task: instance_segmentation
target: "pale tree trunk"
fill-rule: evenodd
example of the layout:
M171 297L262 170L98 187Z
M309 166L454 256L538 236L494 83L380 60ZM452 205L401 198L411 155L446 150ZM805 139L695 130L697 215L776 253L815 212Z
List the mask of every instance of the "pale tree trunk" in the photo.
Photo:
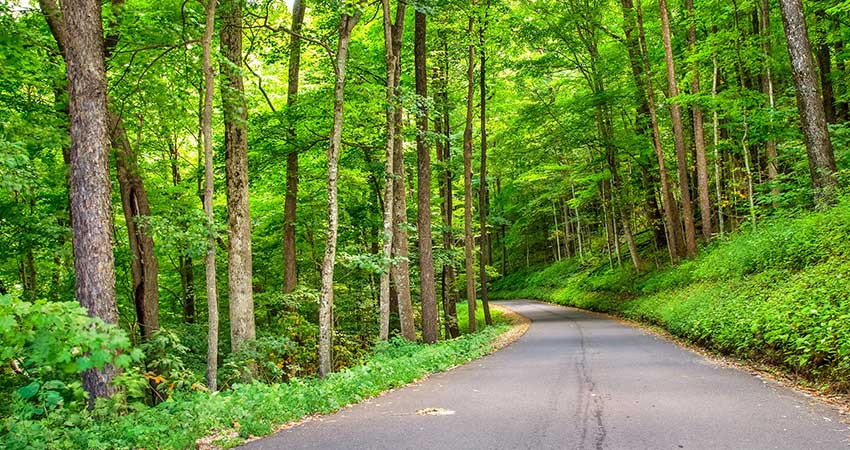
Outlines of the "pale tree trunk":
M646 77L646 84L647 102L651 128L653 145L659 167L662 201L664 211L669 255L673 264L677 263L683 252L684 244L679 223L679 213L677 205L670 189L670 183L661 142L655 106L654 94L646 46L645 34L643 26L642 11L640 0L636 1L636 12L639 40L643 62L643 66Z
M713 139L714 160L715 186L718 215L719 233L722 239L724 233L724 212L722 200L721 179L721 162L719 150L719 123L717 107L714 105L712 113ZM717 96L717 90L719 78L719 70L716 56L712 57L713 65L712 90L712 100L714 101Z
M221 87L223 102L225 129L225 158L228 225L228 274L231 346L233 352L238 351L244 342L255 338L255 327L252 282L251 226L250 221L248 181L247 136L247 106L245 102L243 80L239 71L242 66L242 21L241 0L224 0L220 11L221 27L221 53L228 62L220 65L224 80Z
M118 315L116 302L111 207L111 184L108 165L109 149L106 76L105 72L103 30L100 2L90 0L64 0L59 8L54 1L47 0L40 2L51 30L65 59L68 83L70 130L70 211L73 218L72 227L75 279L75 296L90 316L99 318L107 323L118 324ZM83 373L83 387L89 394L89 407L93 406L96 399L113 395L118 389L110 383L119 370L110 364L98 369L89 369Z
M298 184L298 150L296 146L296 131L294 121L294 110L299 88L299 80L301 49L301 41L300 34L305 12L305 5L303 0L294 0L292 8L292 32L290 36L288 82L287 95L287 111L289 115L289 124L287 132L291 150L287 157L285 206L284 204L284 278L283 293L293 292L297 283L296 251L296 215Z
M489 8L489 0L485 7L483 23L479 26L479 53L480 71L479 84L480 106L480 147L481 145L479 176L479 222L480 226L479 259L479 274L481 287L480 291L485 322L486 325L492 325L492 319L490 314L488 292L486 266L490 263L489 238L487 227L487 219L489 203L489 195L487 181L487 144L486 117L486 101L487 97L486 80L486 62L485 35L488 22L487 16Z
M474 274L474 240L472 230L472 132L474 85L475 46L471 43L468 48L466 115L466 120L463 138L464 182L464 232L465 254L466 291L468 309L469 333L475 332L476 325L475 321L476 299L476 294ZM469 16L467 34L471 34L473 30L473 17Z
M415 15L414 45L416 94L419 101L417 141L418 168L417 187L418 198L417 221L420 267L420 284L422 311L422 330L423 340L427 343L437 342L439 323L436 296L434 263L432 251L431 222L431 171L430 150L427 137L428 129L427 90L426 39L427 19L424 13L417 11Z
M394 159L393 146L395 131L394 109L396 108L395 87L395 66L396 62L393 52L393 28L391 20L389 0L382 0L384 34L385 40L385 56L387 80L386 85L386 134L385 157L386 162L383 225L383 243L382 247L383 257L387 266L381 274L380 283L379 304L380 314L379 339L386 340L389 336L390 306L391 297L390 293L392 249L393 245L393 227L394 193L393 185L394 169Z
M692 105L693 119L693 126L694 134L697 177L697 185L703 237L705 241L709 241L713 235L712 213L710 201L709 182L705 146L702 107L696 103ZM689 51L694 52L696 41L696 30L694 6L694 0L686 0L689 19L688 40ZM701 92L699 61L694 61L692 65L692 71L691 94L696 95Z
M687 153L679 102L675 99L679 94L676 78L667 5L666 0L659 0L659 8L661 20L662 38L664 48L669 98L673 99L670 104L671 117L677 161L679 188L682 201L682 213L684 220L685 242L686 246L685 250L688 257L694 256L697 250L696 245L695 228L689 188L688 176Z
M774 208L778 207L778 202L776 199L781 193L776 181L779 175L778 166L777 142L774 136L774 126L772 116L775 106L775 99L771 66L771 61L772 49L770 27L770 12L768 0L761 0L760 9L761 15L762 45L765 60L762 81L762 88L763 92L768 98L768 105L771 111L771 118L769 124L769 136L765 144L767 161L768 179L771 183L771 193L774 198L773 204Z
M334 89L334 112L328 152L328 232L326 246L321 273L320 308L319 315L320 336L319 343L319 372L321 377L325 377L333 371L332 346L333 322L333 278L338 229L338 198L337 194L338 164L342 135L345 78L351 32L359 19L360 15L358 11L352 15L345 13L341 15L339 29L339 38L334 69L336 77Z
M216 0L207 0L205 7L205 30L202 43L203 51L204 93L201 126L204 154L204 180L203 205L207 221L208 233L207 252L205 256L205 277L208 312L208 344L206 378L207 386L210 391L217 391L218 342L219 332L219 313L218 296L216 280L216 235L213 210L214 178L213 163L212 120L212 111L214 95L214 74L211 55L211 45L215 18Z
M837 182L835 177L836 167L833 149L828 130L823 104L818 92L816 75L801 0L779 0L796 90L797 100L814 192L814 200L817 207L822 208L834 203L836 198Z
M150 206L137 161L137 155L128 138L121 119L117 114L108 113L112 146L115 154L116 169L124 216L128 232L128 239L132 257L131 264L132 287L137 320L143 340L150 340L159 327L158 282L158 264L154 251L154 243L147 224L140 222L151 215Z

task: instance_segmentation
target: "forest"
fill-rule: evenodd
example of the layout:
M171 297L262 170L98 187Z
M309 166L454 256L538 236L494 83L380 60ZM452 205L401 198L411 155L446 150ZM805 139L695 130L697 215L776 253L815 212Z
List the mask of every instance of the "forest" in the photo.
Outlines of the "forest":
M512 321L489 300L531 298L615 314L665 328L674 335L715 351L770 364L818 390L847 393L850 376L850 198L846 198L850 150L850 1L814 0L396 0L2 0L0 4L0 396L0 446L7 448L186 448L212 433L227 447L309 414L327 412L488 353Z

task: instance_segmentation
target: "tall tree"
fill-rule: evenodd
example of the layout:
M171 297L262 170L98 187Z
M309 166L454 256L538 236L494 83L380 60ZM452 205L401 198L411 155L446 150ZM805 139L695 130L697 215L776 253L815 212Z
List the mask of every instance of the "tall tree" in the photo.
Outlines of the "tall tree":
M694 256L696 252L696 238L691 198L689 189L687 155L684 132L679 102L676 98L679 94L676 77L675 66L671 38L669 15L666 0L659 0L659 8L661 20L662 41L664 49L668 89L668 96L671 100L670 108L675 147L677 158L679 188L682 201L682 215L684 219L684 232L687 256Z
M338 174L338 162L342 137L345 79L351 33L360 16L359 10L351 14L345 11L341 14L338 32L339 37L334 67L335 75L333 121L330 138L330 144L327 152L328 162L328 232L325 252L322 265L321 274L320 306L319 317L320 334L319 345L319 375L325 377L333 371L332 339L333 331L333 278L338 229L338 194L337 190Z
M489 306L486 266L490 263L489 244L489 238L487 228L487 218L489 203L489 199L487 183L487 130L486 125L487 119L486 110L487 106L486 63L485 35L488 23L489 1L484 6L483 18L479 27L479 55L480 73L479 80L480 110L480 144L481 148L479 174L479 222L480 228L479 255L479 275L481 287L480 291L485 322L488 326L492 324Z
M299 81L301 50L301 32L305 11L305 5L303 0L294 0L292 7L292 32L290 36L287 99L287 111L289 118L287 131L290 144L290 149L287 157L286 180L286 190L284 212L284 278L283 293L289 293L294 290L297 282L296 249L296 214L298 183L298 150L296 143L295 115L294 110L299 88Z
M475 64L475 49L474 42L468 43L467 74L466 120L463 136L464 186L464 233L466 289L468 309L469 327L469 333L475 332L476 289L474 275L474 239L472 231L472 135L472 128L475 80L474 74ZM468 20L467 36L471 36L474 31L473 27L474 21L471 11Z
M697 186L703 237L705 241L710 240L713 233L712 218L712 212L710 200L709 181L705 145L702 108L699 103L692 104L694 148L697 176ZM696 43L696 16L693 0L686 0L689 22L687 39L689 49L693 54ZM691 95L699 95L701 90L700 81L700 66L699 61L695 59L692 65Z
M231 345L233 352L238 351L245 341L255 339L255 326L252 283L251 227L249 207L247 141L247 107L245 102L243 81L241 73L242 63L242 0L224 0L221 4L220 14L221 26L220 35L223 60L221 66L223 81L221 85L225 132L224 136L228 227L228 277Z
M205 257L205 274L208 314L208 339L206 381L209 390L214 392L217 388L217 370L219 326L219 310L216 277L216 229L214 225L213 203L214 185L212 127L212 106L214 95L214 70L212 65L211 48L215 24L215 14L217 0L207 0L205 7L205 28L202 43L202 58L204 81L204 93L201 123L204 157L204 177L203 206L207 220L208 234L207 251Z
M837 169L832 144L830 138L822 100L819 95L811 47L808 37L806 24L801 0L779 0L796 91L797 101L808 158L810 173L814 190L815 205L820 208L828 206L835 201L837 184L835 173Z
M431 170L430 149L428 135L427 82L426 44L427 16L418 9L415 13L414 36L414 44L415 88L418 101L417 132L417 196L418 202L417 215L418 242L420 266L420 285L422 312L422 337L425 342L432 343L437 340L439 328L431 231Z

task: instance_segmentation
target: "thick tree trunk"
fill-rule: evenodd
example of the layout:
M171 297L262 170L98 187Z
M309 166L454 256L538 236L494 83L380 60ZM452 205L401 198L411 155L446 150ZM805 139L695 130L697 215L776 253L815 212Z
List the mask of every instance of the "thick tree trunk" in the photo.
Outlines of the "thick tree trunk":
M682 214L684 221L685 242L686 246L685 250L688 257L694 256L697 252L695 229L690 193L689 189L687 155L684 132L679 102L675 99L679 94L676 78L675 67L672 46L668 12L666 0L659 0L659 8L661 20L662 38L665 56L666 70L668 86L668 97L672 99L670 106L672 127L674 136L674 144L677 156L677 161L679 188L682 201Z
M201 132L203 141L204 157L204 181L203 204L208 226L208 236L207 251L205 257L205 275L208 315L208 342L206 380L207 386L210 391L217 391L218 338L219 334L219 313L218 296L216 280L216 238L213 209L214 180L213 163L212 120L212 113L214 94L214 74L211 55L211 44L214 31L215 12L217 0L208 0L205 7L205 30L202 43L204 84L204 93L201 120Z
M92 0L64 0L61 5L61 17L55 3L44 1L41 5L50 4L53 14L43 9L65 59L68 82L71 147L70 152L70 198L73 221L73 248L76 279L75 293L78 300L90 315L111 324L117 324L118 316L116 303L111 206L111 185L108 165L109 159L109 148L106 77L105 73L103 33L100 2ZM110 383L118 371L114 366L108 365L98 369L90 369L83 373L83 387L90 394L89 405L93 406L96 399L111 396L118 389Z
M149 341L152 336L159 328L158 280L158 264L154 251L154 242L146 224L142 220L151 216L150 206L141 176L136 154L126 134L121 118L110 111L109 116L111 144L115 154L116 169L120 192L123 212L128 232L129 244L132 256L131 265L132 287L137 320L142 338Z
M796 90L797 100L814 192L815 205L820 208L833 204L836 198L837 182L835 177L836 167L834 153L827 126L823 103L818 93L817 82L802 4L802 0L779 0Z
M432 249L431 224L431 171L430 150L427 137L428 129L427 91L426 38L427 19L424 13L417 11L415 15L414 45L416 94L419 101L417 144L418 166L417 191L418 195L417 221L420 267L420 284L422 311L422 337L427 344L437 341L439 326L435 281L435 273Z
M710 198L709 181L705 148L705 143L702 108L699 104L694 103L692 108L696 163L697 179L697 190L698 194L703 237L705 241L709 241L713 235L712 212ZM696 21L694 9L694 0L687 0L686 3L689 17L688 40L689 51L693 53L696 43ZM697 95L701 92L700 79L700 69L698 61L694 61L692 65L691 95Z
M479 275L481 287L480 289L485 325L492 325L492 319L490 314L488 292L488 280L486 268L490 263L489 238L487 227L487 219L489 204L489 195L487 181L487 148L486 107L487 94L486 83L486 61L485 38L486 29L488 24L487 15L489 7L489 0L485 7L483 22L479 28L479 55L480 71L479 84L480 106L480 147L481 145L479 176L479 228L480 235L479 250Z
M333 322L333 279L338 227L338 198L337 194L338 164L342 135L345 78L351 32L359 19L359 12L352 15L342 14L340 19L338 44L335 63L334 112L328 152L328 235L321 273L320 309L319 316L320 335L319 346L319 368L320 376L325 377L333 371L332 346Z
M231 346L233 352L238 351L244 342L255 338L255 326L252 283L251 227L249 205L247 143L247 106L245 102L243 81L240 71L242 64L242 0L224 0L220 11L221 27L221 54L228 61L220 66L224 80L221 86L222 92L225 128L225 159L228 226L228 275Z
M682 255L684 248L684 244L679 223L679 212L674 198L670 189L670 183L667 171L663 150L661 143L654 100L654 94L652 85L651 72L649 65L643 24L641 2L637 0L636 7L638 31L647 89L647 102L654 150L658 161L662 200L662 204L664 211L667 235L668 250L672 263L676 263Z
M287 111L289 117L287 133L290 144L290 150L287 156L286 185L284 212L284 278L283 293L293 292L297 283L296 251L296 215L298 184L298 150L296 146L296 132L294 120L294 110L299 88L299 81L301 46L300 34L305 12L305 5L303 0L294 0L292 8L292 32L290 36L288 82L287 95Z
M476 300L476 292L474 274L474 240L472 230L472 132L474 86L475 47L471 43L468 48L466 119L463 137L464 183L464 232L465 254L466 292L468 308L469 333L475 332L476 325L475 320ZM468 20L467 34L473 33L473 19L471 15Z

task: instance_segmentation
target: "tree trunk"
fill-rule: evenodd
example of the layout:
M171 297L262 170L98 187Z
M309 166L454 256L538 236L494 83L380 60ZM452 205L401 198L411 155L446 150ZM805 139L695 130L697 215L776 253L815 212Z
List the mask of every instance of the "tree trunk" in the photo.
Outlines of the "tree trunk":
M305 5L303 0L294 0L292 7L292 32L290 36L288 83L287 94L287 112L289 116L287 132L290 144L290 150L287 156L286 183L286 189L284 211L284 278L283 293L293 292L297 283L296 250L296 216L298 181L298 149L296 145L297 136L294 120L294 110L299 88L299 80L301 49L301 39L300 35L305 12Z
M464 184L464 231L466 290L468 309L469 333L475 332L476 325L475 321L476 299L476 292L474 274L474 240L472 230L472 132L474 85L475 48L473 44L468 44L466 116L465 128L463 136ZM471 35L473 31L473 17L469 16L467 34Z
M196 304L194 286L193 258L189 256L181 249L178 258L178 273L180 274L181 288L180 298L183 308L183 319L184 323L194 323L196 314ZM172 186L177 189L182 181L179 166L179 161L180 155L176 137L169 142L169 153L172 175ZM202 127L199 127L199 137L200 151L203 152L202 143ZM189 227L188 221L182 220L181 225L185 231ZM175 200L179 200L179 194L174 196Z
M60 14L55 2L45 1L41 5L49 4L51 12L43 9L65 59L68 82L70 129L70 199L71 205L74 264L76 279L75 293L78 300L90 315L111 324L118 324L118 314L116 304L111 205L111 184L108 165L109 149L106 76L105 72L103 30L100 2L92 0L63 0ZM118 389L110 383L119 371L111 364L99 369L89 369L83 373L83 387L89 394L89 406L93 407L96 398L112 396Z
M709 241L713 235L712 212L710 200L709 181L706 156L702 109L698 103L693 103L692 108L697 178L697 185L703 237L705 241ZM694 9L694 0L687 0L686 3L689 17L688 40L689 51L693 54L696 44L696 21ZM698 61L694 61L692 65L691 95L697 95L701 92L700 79L700 69Z
M663 150L661 143L654 100L654 95L645 39L645 34L643 26L642 11L640 0L636 1L636 13L639 38L647 89L647 102L654 149L658 163L662 198L662 205L664 210L667 235L668 251L673 264L677 263L683 252L684 243L679 222L679 212L671 191Z
M667 5L666 0L659 0L659 8L661 20L662 39L664 48L669 99L673 99L670 105L672 126L674 135L674 143L677 156L677 161L679 188L682 199L682 214L684 218L685 243L686 256L691 257L696 254L696 240L693 214L689 188L688 176L687 153L679 101L674 99L679 95L676 78Z
M827 126L823 103L818 93L816 75L801 0L779 0L796 90L797 100L814 192L814 200L817 207L822 208L832 204L836 200L837 181L835 177L836 167L833 149Z
M361 15L357 12L352 15L345 13L341 14L339 29L339 38L334 69L336 77L334 89L334 112L328 152L328 235L321 273L320 309L319 316L320 335L319 346L319 371L321 377L325 377L333 371L332 348L333 320L333 279L338 227L338 199L337 192L338 170L338 161L342 136L345 77L351 32Z
M480 106L480 147L481 145L479 176L479 224L480 228L479 255L479 274L481 286L480 290L484 316L486 325L492 325L492 319L490 314L488 294L488 280L486 268L490 263L489 238L487 227L487 219L489 203L489 195L487 183L487 148L486 111L487 90L486 85L486 64L485 35L488 22L487 15L489 7L489 0L485 7L483 23L479 26L479 53L480 71L479 84Z
M722 239L724 235L724 211L722 199L721 180L721 159L719 151L719 123L717 106L714 106L712 113L713 139L714 160L715 186L718 215L719 233ZM716 55L712 57L713 66L712 89L711 93L713 102L717 96L717 90L719 79L719 70Z
M252 283L251 227L249 205L247 145L247 106L245 102L243 81L240 71L242 64L242 0L224 0L220 11L221 27L221 54L228 62L221 64L221 71L224 79L221 87L225 127L225 159L228 226L228 274L231 346L233 352L238 351L244 342L255 338L255 328Z
M207 220L208 232L207 251L205 257L205 275L208 315L208 342L206 380L208 389L213 392L217 390L218 337L219 333L219 310L216 277L216 236L213 209L214 179L213 164L212 113L214 94L214 74L211 56L211 45L215 18L216 0L208 0L205 6L205 30L202 43L204 84L203 106L201 120L201 132L203 138L204 160L204 181L203 206Z
M431 171L430 150L427 137L428 129L427 90L426 41L427 18L424 13L417 11L415 16L414 44L416 93L419 102L417 142L418 168L417 188L418 196L417 221L420 268L420 282L422 313L422 336L426 343L436 342L438 336L439 324L436 296L434 264L432 250L431 223Z
M768 0L761 0L760 14L761 20L760 28L763 34L762 39L763 42L762 47L765 60L762 76L762 90L768 99L768 105L771 110L768 135L765 145L767 164L768 180L771 184L771 193L774 198L773 203L774 208L778 207L778 197L781 193L777 181L779 173L778 168L778 163L777 144L774 134L773 114L775 107L775 100L771 64L772 49L770 27L770 12Z
M816 35L817 36L816 43L815 56L819 74L821 86L821 91L826 123L831 124L836 124L835 99L831 71L831 52L826 37L826 32L822 28L827 21L826 13L824 9L823 1L815 1Z

